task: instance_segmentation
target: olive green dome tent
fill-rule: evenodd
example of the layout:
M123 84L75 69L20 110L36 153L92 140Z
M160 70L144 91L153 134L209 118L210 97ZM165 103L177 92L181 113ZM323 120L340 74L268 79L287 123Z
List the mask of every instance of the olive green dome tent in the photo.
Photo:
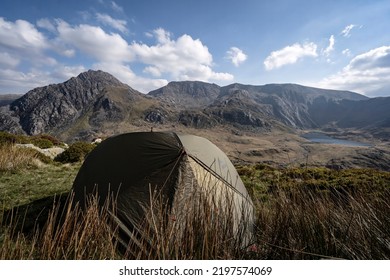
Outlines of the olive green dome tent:
M199 197L200 192L204 197L210 196L209 202L214 205L217 200L229 207L235 230L244 225L248 230L248 237L253 219L253 204L244 185L232 163L222 151L207 139L192 135L181 135L171 132L136 132L114 136L103 141L87 156L77 175L73 185L75 202L84 203L89 195L98 192L101 205L108 196L114 197L116 201L115 221L120 224L122 231L128 235L127 242L136 228L138 223L144 218L146 206L150 204L152 194L157 192L167 199L170 211L176 215L177 222L180 222L180 217L189 212L188 202L195 202Z

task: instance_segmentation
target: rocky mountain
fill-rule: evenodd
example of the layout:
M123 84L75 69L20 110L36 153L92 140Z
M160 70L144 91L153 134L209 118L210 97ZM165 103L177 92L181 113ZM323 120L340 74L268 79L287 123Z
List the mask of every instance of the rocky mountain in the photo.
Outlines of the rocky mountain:
M70 79L63 83L50 85L34 89L28 92L24 95L7 106L1 108L0 115L1 124L0 129L17 132L22 131L28 134L50 133L65 138L71 138L75 136L86 135L90 135L107 125L116 123L127 120L131 114L134 118L138 114L144 114L143 110L139 111L138 107L142 104L147 103L146 107L153 105L146 96L133 89L127 85L122 83L111 75L102 71L94 71L90 70Z
M282 128L317 129L333 127L390 127L389 98L369 98L353 92L320 89L293 84L272 84L260 86L234 84L223 87L213 84L195 81L171 82L166 86L151 92L145 95L124 84L108 73L90 70L70 79L65 82L34 89L10 103L4 103L0 110L0 130L31 134L50 133L67 140L82 138L87 139L98 135L115 133L147 127L159 126L167 129L177 126L197 128L208 128L229 126L244 130L261 131Z
M203 82L195 81L184 81L182 82L171 82L167 85L163 87L148 93L149 96L152 96L172 106L177 108L196 109L203 108L208 105L214 102L220 93L220 87L215 84L211 84Z
M218 103L224 99L225 104L238 104L230 106L229 110L239 114L239 111L244 111L247 115L256 116L256 118L262 118L264 122L270 119L275 119L284 124L296 128L314 128L319 127L319 123L323 124L320 114L314 119L312 115L313 109L313 105L326 104L333 104L336 106L343 100L355 101L360 100L367 100L368 98L362 95L353 92L329 90L307 87L294 84L272 84L261 86L234 84L222 88ZM245 99L247 105L243 106L236 101L243 102ZM238 94L241 97L237 98Z

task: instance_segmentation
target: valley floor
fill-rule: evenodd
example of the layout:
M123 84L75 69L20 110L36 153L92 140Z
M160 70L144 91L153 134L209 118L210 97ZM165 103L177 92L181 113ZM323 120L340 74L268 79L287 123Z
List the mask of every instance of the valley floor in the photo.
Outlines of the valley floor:
M390 170L390 145L389 141L382 141L369 136L369 135L356 131L328 134L335 138L361 142L370 146L350 146L334 144L315 143L308 140L302 136L310 131L294 130L288 131L274 130L270 132L261 132L252 133L239 130L235 130L230 127L226 129L222 128L210 130L189 129L187 128L180 130L184 133L190 133L204 137L216 144L220 149L224 151L235 164L245 164L262 163L277 167L317 166L327 167L335 169L356 168L371 168L385 171Z

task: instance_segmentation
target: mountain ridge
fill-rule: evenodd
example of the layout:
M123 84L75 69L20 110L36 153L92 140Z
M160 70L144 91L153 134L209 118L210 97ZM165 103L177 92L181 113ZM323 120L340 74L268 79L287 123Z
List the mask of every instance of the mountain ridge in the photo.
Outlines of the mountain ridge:
M166 86L144 94L121 82L110 74L99 70L89 70L62 83L32 89L21 97L0 107L0 130L30 134L51 133L67 139L90 138L103 132L121 132L139 127L161 126L170 127L180 126L198 128L211 128L217 126L229 126L243 130L256 131L268 131L278 127L298 129L319 129L330 126L341 127L372 127L378 125L390 127L390 114L383 108L375 119L368 112L383 103L388 104L390 97L379 100L348 91L329 90L293 84L246 85L237 83L221 87L215 84L197 81L170 82ZM364 112L365 117L358 118L358 112Z

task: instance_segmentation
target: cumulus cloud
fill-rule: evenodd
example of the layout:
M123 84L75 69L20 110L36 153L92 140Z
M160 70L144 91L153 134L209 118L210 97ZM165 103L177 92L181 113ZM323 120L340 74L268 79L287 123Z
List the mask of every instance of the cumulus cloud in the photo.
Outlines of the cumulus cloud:
M49 45L45 36L40 32L36 29L34 25L24 20L17 20L13 22L6 21L4 18L0 17L0 48L5 48L21 50L28 50L30 53L32 50L39 51L49 47Z
M384 46L377 48L369 51L365 53L359 55L352 59L348 67L351 68L360 70L364 70L376 68L385 68L390 69L390 46Z
M226 58L228 59L237 67L242 63L246 61L247 57L247 55L240 49L236 47L231 47L226 53Z
M45 55L45 51L49 50L53 47L45 35L38 30L34 25L27 21L23 20L17 20L14 22L7 21L3 18L0 17L0 50L2 63L14 67L20 64L20 62L25 61L35 66L48 65L54 65L58 62L52 57L48 57Z
M369 95L374 94L381 91L381 89L388 87L390 79L390 46L382 46L356 56L349 62L349 64L336 74L323 79L318 85L322 87L340 89L346 89Z
M264 64L266 70L272 70L283 66L289 64L294 64L300 59L304 57L318 57L317 50L317 45L311 41L310 43L306 43L302 44L296 43L290 46L286 46L285 48L275 51L271 52L271 54L265 59Z
M63 81L76 76L83 72L87 71L87 69L82 65L69 66L67 65L58 65L53 71L51 75L53 77L61 81Z
M96 13L96 17L98 21L115 29L123 33L126 33L127 31L127 22L124 20L115 19L110 16L106 14Z
M160 77L162 74L158 68L153 66L148 66L144 68L143 72L146 73L150 74L155 77Z
M120 64L107 62L100 62L94 64L92 68L97 70L99 69L103 69L113 75L121 81L128 84L132 87L141 92L147 93L153 89L159 88L164 86L168 84L168 80L164 79L147 78L136 75L131 69L129 65Z
M161 44L166 44L172 42L170 37L173 35L168 31L167 31L162 28L157 28L159 29L155 29L151 34L151 38L155 37L158 43Z
M160 28L151 32L158 43L150 46L145 44L133 42L131 46L132 51L140 62L148 65L143 71L149 73L155 76L160 76L164 74L169 75L172 79L179 80L200 80L204 81L217 80L232 80L233 76L228 73L220 73L212 71L213 61L212 56L206 46L198 39L194 39L186 33L175 40L171 38L172 34L164 29Z
M177 80L187 80L189 79L207 81L214 80L232 80L233 76L228 73L217 73L212 70L213 62L212 56L205 45L198 39L194 39L190 36L185 34L174 40L170 32L161 28L154 30L152 34L157 44L151 45L135 42L129 45L119 34L114 33L108 34L101 28L96 26L86 25L72 26L63 21L59 21L57 29L59 34L59 39L71 48L75 48L81 52L92 57L97 60L96 65L105 66L110 65L109 69L115 70L114 64L119 69L128 69L126 77L132 77L132 80L124 81L130 84L134 84L134 80L136 76L130 69L129 63L135 62L139 62L145 65L143 73L152 75L154 77L161 77L166 74L171 78ZM137 78L138 82L146 81L151 85L150 80ZM160 79L156 83L161 84Z
M71 26L66 21L59 21L57 28L59 36L59 40L71 47L76 48L83 53L100 61L109 61L124 62L131 61L133 58L128 44L120 35L115 33L109 34L104 31L101 27L86 25Z
M232 74L213 71L214 64L212 56L207 47L198 39L194 39L189 35L185 34L175 39L167 29L159 28L150 33L156 42L148 45L140 42L129 43L118 33L109 33L101 27L87 24L72 25L61 19L52 20L48 19L39 19L35 25L23 20L9 22L0 17L0 64L5 68L0 71L0 92L22 92L26 87L30 89L34 87L62 81L78 74L88 68L100 69L111 73L126 83L141 91L146 92L166 84L168 79L173 80L225 81L234 79ZM115 28L119 31L124 30L125 24L103 14L97 14L98 18L113 27L119 23ZM90 65L76 65L72 61L68 66L67 58L89 57ZM135 63L138 67L143 65L144 70L140 73L133 72L132 67ZM19 66L23 64L23 71ZM51 34L49 39L48 30Z
M334 35L330 35L332 36L329 39L329 44L325 50L323 52L325 56L329 56L332 51L334 51L335 40Z

